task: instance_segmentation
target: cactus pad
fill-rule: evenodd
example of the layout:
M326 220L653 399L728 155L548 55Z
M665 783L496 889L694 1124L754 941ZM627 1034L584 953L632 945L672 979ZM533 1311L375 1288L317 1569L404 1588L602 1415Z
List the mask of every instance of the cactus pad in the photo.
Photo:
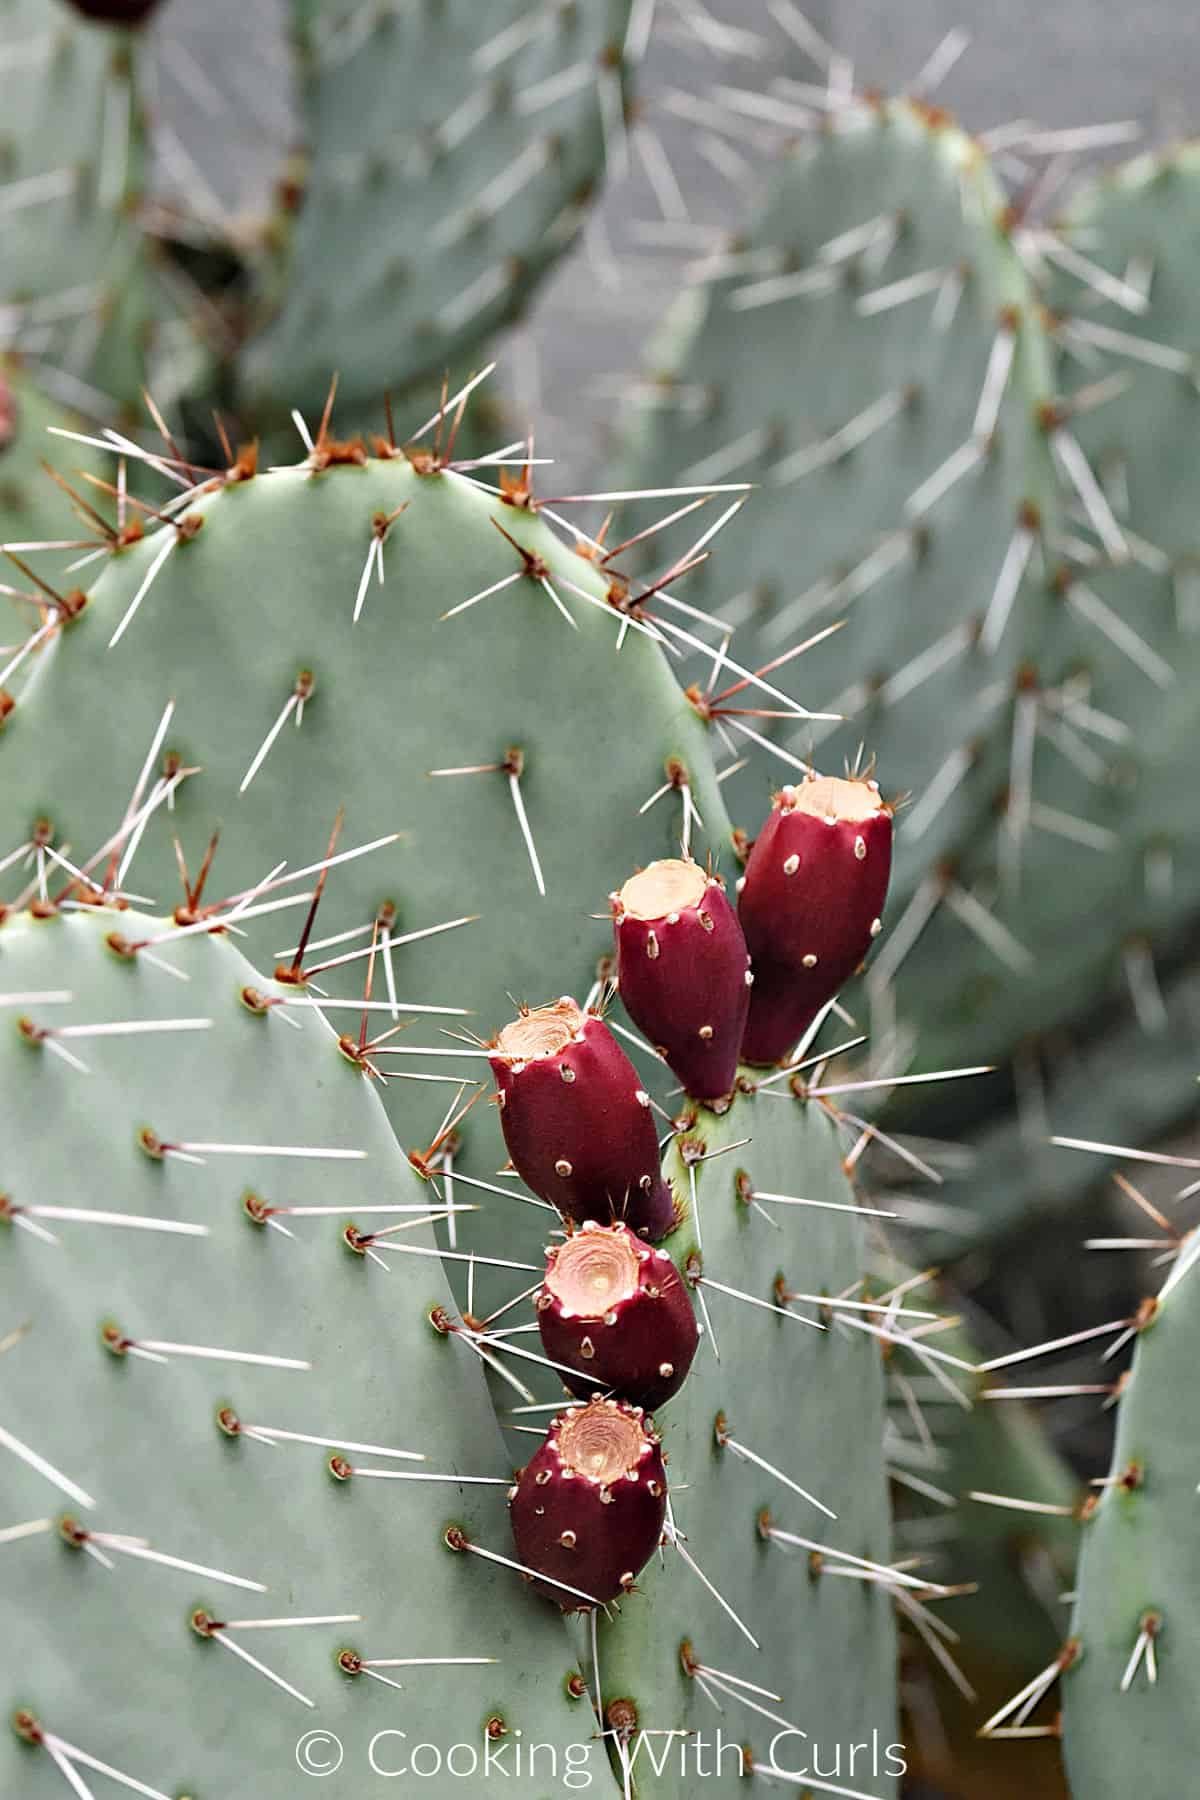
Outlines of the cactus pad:
M598 1632L599 1678L607 1723L632 1764L638 1792L667 1796L740 1792L737 1746L750 1746L742 1768L774 1766L808 1773L813 1794L829 1791L836 1745L841 1745L842 1786L880 1797L892 1794L895 1766L859 1750L850 1780L849 1745L892 1742L894 1633L888 1601L877 1585L825 1575L786 1534L820 1544L879 1563L887 1561L888 1521L880 1455L882 1376L879 1343L846 1321L872 1315L836 1307L836 1297L855 1293L862 1270L861 1224L840 1161L836 1125L818 1102L795 1099L781 1086L757 1089L750 1072L724 1115L697 1107L664 1163L688 1216L668 1245L711 1330L681 1391L657 1416L674 1496L663 1557L642 1572L644 1602ZM708 1745L707 1780L698 1783L695 1760L657 1732L700 1733ZM727 1749L717 1770L713 1750L719 1726ZM813 1204L771 1203L772 1192Z
M384 384L400 390L443 367L521 309L536 280L575 236L607 150L623 134L624 97L621 58L630 0L535 7L522 0L480 7L470 0L439 6L362 8L343 0L320 7L304 0L295 8L305 61L308 165L302 201L278 278L277 315L247 352L245 378L252 398L286 393L290 402L318 408L332 370L340 370L343 396L352 407L373 401Z
M326 1791L362 1793L372 1734L398 1722L392 1695L360 1668L395 1658L489 1658L485 1663L375 1671L404 1685L404 1726L415 1708L482 1754L488 1722L559 1746L589 1741L590 1724L563 1689L572 1664L561 1624L511 1573L442 1543L448 1523L486 1550L511 1555L503 1498L511 1473L474 1355L433 1328L430 1308L450 1309L422 1187L396 1147L379 1104L312 1009L263 1006L287 992L261 980L231 942L110 908L9 920L0 929L0 1057L4 1115L0 1268L4 1341L0 1557L18 1665L5 1663L0 1786L29 1800L56 1800L66 1789L50 1743L63 1743L165 1794L296 1793L295 1744L310 1723L343 1738L347 1760ZM40 1748L21 1742L6 1725L24 1708L49 1737ZM237 1620L330 1617L333 1624L241 1631ZM342 1235L351 1221L382 1248L353 1252ZM276 1686L237 1653L250 1653L292 1691ZM458 1791L447 1773L429 1791Z
M749 479L761 487L724 542L719 579L742 598L715 610L737 628L740 653L756 666L786 653L812 633L844 618L845 627L804 659L806 693L849 717L820 750L828 766L868 736L892 782L930 800L926 829L896 844L903 890L981 814L990 779L967 751L996 727L1032 632L1047 608L1035 581L1019 581L1055 511L1053 470L1035 410L1050 394L1049 358L1032 287L1006 236L1005 200L981 149L942 115L908 101L848 105L784 159L762 211L741 243L714 256L711 276L682 307L658 360L666 392L706 392L706 409L659 412L663 427L646 447L644 467L697 479ZM760 812L764 771L739 777L731 811ZM809 753L814 727L784 728L777 741L793 756Z
M376 460L327 442L304 466L244 478L246 464L187 499L178 521L111 555L90 584L89 602L15 706L1 743L0 839L7 850L29 842L39 819L83 861L118 827L147 754L159 740L141 803L158 801L122 880L167 906L179 891L174 835L195 872L214 826L223 828L213 879L227 895L259 884L283 858L294 869L317 861L338 808L346 809L339 853L400 834L398 841L339 868L326 896L305 967L353 958L315 979L361 995L377 919L376 1002L385 1001L388 957L402 1001L469 1008L484 1035L520 1002L543 999L548 981L584 996L611 941L604 920L590 921L620 868L674 851L697 811L719 856L727 827L708 757L705 729L678 689L658 645L604 602L608 586L535 515L461 473L395 455ZM468 1079L486 1074L482 1048L445 1036L435 1018L392 1039L380 1067ZM259 963L290 965L304 916L300 910L246 921ZM406 1145L428 1133L438 1089L402 1078L387 1093ZM487 1178L504 1159L498 1133L479 1107L463 1127L468 1165ZM86 759L56 726L65 713L91 719ZM28 875L11 868L2 896L11 899Z
M1137 1352L1121 1396L1113 1463L1083 1537L1071 1641L1079 1649L1062 1682L1064 1750L1074 1791L1105 1800L1137 1789L1150 1800L1165 1800L1179 1788L1178 1757L1189 1765L1200 1749L1195 1710L1189 1702L1200 1641L1193 1601L1200 1578L1194 1517L1196 1503L1194 1367L1198 1340L1196 1245L1189 1239L1158 1297L1142 1307Z
M141 206L147 176L148 146L141 46L129 33L101 30L55 0L4 0L0 13L9 63L13 70L0 140L5 176L0 298L11 317L5 335L55 368L65 402L97 416L136 407L147 379L164 407L200 378L207 356L190 322L183 276L171 273L157 239L143 229Z

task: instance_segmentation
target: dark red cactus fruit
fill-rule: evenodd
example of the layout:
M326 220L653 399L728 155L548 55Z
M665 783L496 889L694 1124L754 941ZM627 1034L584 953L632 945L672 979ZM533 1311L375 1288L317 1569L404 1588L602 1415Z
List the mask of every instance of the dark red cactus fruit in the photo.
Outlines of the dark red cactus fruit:
M4 377L3 369L0 367L0 456L9 448L15 439L19 422L19 413L16 395Z
M566 1612L589 1610L589 1601L604 1604L626 1594L660 1542L666 1509L667 1481L659 1439L639 1409L617 1400L596 1398L583 1407L571 1407L553 1420L543 1443L509 1492L510 1515L519 1561L532 1573L532 1584Z
M817 1014L859 965L879 931L891 864L892 812L872 780L814 776L777 794L738 886L738 909L755 975L741 1057L750 1064L774 1064L789 1056Z
M137 27L144 23L160 4L160 0L68 0L76 11L91 20L126 27Z
M606 1227L589 1220L563 1244L548 1249L546 1275L535 1302L542 1343L548 1357L557 1364L568 1389L583 1399L607 1388L635 1405L652 1410L669 1400L682 1387L698 1346L698 1331L690 1296L668 1253L645 1245L622 1223Z
M640 1236L658 1241L674 1227L675 1215L672 1193L660 1170L656 1132L648 1097L633 1066L603 1022L567 997L544 1007L524 1010L489 1045L505 1141L513 1164L530 1189L574 1222L623 1220Z
M750 961L741 926L719 880L691 861L661 860L632 876L612 898L620 996L630 1016L661 1053L690 1096L700 1100L719 1100L732 1091L750 999Z

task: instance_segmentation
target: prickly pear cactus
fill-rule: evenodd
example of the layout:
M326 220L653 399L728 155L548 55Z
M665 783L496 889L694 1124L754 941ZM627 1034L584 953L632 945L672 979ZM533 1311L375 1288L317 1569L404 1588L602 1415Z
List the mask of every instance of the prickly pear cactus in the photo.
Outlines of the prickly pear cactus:
M338 854L396 838L336 871L303 962L319 986L362 995L376 920L375 1002L402 1001L469 1009L484 1034L512 1011L507 992L535 1002L552 986L586 996L609 942L597 912L618 868L678 849L681 831L720 855L728 828L709 762L705 729L677 687L649 625L608 605L614 578L568 550L540 516L485 486L493 471L443 469L430 458L380 457L324 440L305 465L244 478L246 464L187 498L175 523L98 563L86 606L32 669L3 733L0 835L6 854L33 839L40 820L83 861L118 828L149 752L155 752L138 803L151 808L135 852L118 859L122 883L168 907L180 889L173 839L177 835L194 876L215 824L222 838L205 902L261 884L284 858L295 869L321 858L338 808L345 808ZM396 1074L387 1094L404 1143L426 1142L449 1090L404 1076L483 1077L483 1048L445 1034L456 1023L433 1017L389 1040L373 1066ZM292 966L305 915L296 909L245 921L260 964ZM463 1125L464 1167L489 1180L505 1157L494 1125L479 1107ZM57 727L65 708L90 716L93 752L82 760ZM15 865L2 878L9 900L29 878ZM538 1245L536 1211L512 1227ZM397 1023L383 1012L370 1042Z
M0 245L0 298L7 311L6 338L53 365L64 402L96 416L138 407L142 385L151 379L159 405L166 406L203 376L208 358L188 316L195 310L184 276L169 269L156 236L142 227L148 153L143 35L80 19L77 10L56 0L2 0L0 22L13 79L8 86L3 132L5 180Z
M1086 515L1074 521L1077 539L1060 578L1067 601L1106 608L1110 630L1092 632L1075 680L1087 684L1090 705L1120 722L1108 759L1107 791L1091 813L1107 831L1103 852L1090 858L1088 919L1069 918L1064 882L1049 882L1045 848L1030 866L1026 904L1051 979L1040 987L1051 1016L1074 1016L1102 995L1134 1006L1150 1036L1164 1027L1154 963L1169 972L1188 951L1200 899L1200 833L1175 798L1191 767L1192 696L1200 665L1200 567L1197 563L1196 490L1189 449L1194 439L1195 341L1200 318L1183 248L1200 224L1200 154L1192 147L1130 163L1080 196L1062 226L1063 241L1096 265L1092 278L1060 278L1051 297L1061 309L1057 331L1066 401L1100 376L1115 390L1111 399L1078 421L1079 441L1110 496L1118 537L1107 543ZM1085 812L1089 783L1059 760L1039 771L1037 799L1063 811Z
M1144 1300L1128 1317L1093 1327L1077 1338L1055 1340L1012 1359L1025 1362L1078 1341L1108 1342L1096 1385L1063 1391L1111 1394L1117 1406L1117 1430L1108 1474L1092 1482L1088 1500L1076 1511L1082 1525L1070 1632L1051 1660L982 1726L982 1736L1023 1740L1062 1736L1072 1793L1106 1799L1127 1792L1135 1779L1154 1800L1172 1793L1179 1780L1172 1759L1175 1745L1187 1757L1194 1734L1182 1691L1190 1692L1189 1657L1194 1637L1186 1601L1195 1584L1193 1537L1188 1520L1196 1483L1187 1452L1193 1435L1186 1398L1196 1339L1196 1234L1179 1237L1169 1272L1157 1294ZM1111 1359L1131 1342L1136 1344L1131 1368L1114 1375ZM1035 1498L1026 1494L1014 1504L1030 1506Z
M1195 1241L1188 1240L1157 1298L1143 1304L1134 1363L1122 1390L1111 1470L1083 1532L1076 1607L1071 1627L1071 1661L1062 1678L1064 1751L1075 1794L1113 1800L1137 1787L1150 1800L1166 1800L1179 1790L1179 1767L1200 1755L1200 1731L1191 1698L1200 1643L1192 1602L1200 1575L1194 1517L1196 1502L1194 1366L1200 1334Z
M147 1794L293 1794L315 1773L333 1795L363 1794L388 1770L420 1768L422 1792L457 1793L470 1758L543 1742L561 1772L572 1754L609 1782L586 1703L572 1698L573 1657L558 1616L509 1570L443 1542L448 1525L481 1550L512 1556L504 1503L511 1472L474 1354L430 1323L451 1309L430 1219L439 1209L395 1145L381 1107L319 1014L253 970L230 940L122 910L89 908L73 914L10 917L0 930L0 1350L4 1351L0 1438L0 1555L9 1628L1 1678L0 1788L29 1800L108 1790L108 1777Z
M989 896L994 923L1015 962L989 975L984 952L954 959L917 955L922 1055L952 1063L978 1045L980 1019L1000 1044L1026 1038L1017 1073L1023 1116L991 1126L978 1145L990 1171L987 1229L1008 1229L1035 1205L1066 1206L1097 1174L1095 1166L1045 1149L1047 1133L1127 1143L1149 1143L1192 1113L1197 1036L1191 944L1200 896L1200 847L1191 810L1176 803L1191 774L1193 695L1200 663L1193 463L1195 298L1183 249L1200 222L1200 163L1192 147L1134 162L1083 191L1056 237L1034 241L1073 258L1078 275L1053 266L1054 331L1066 408L1083 393L1106 390L1104 404L1082 411L1072 428L1110 510L1108 542L1076 498L1056 567L1057 619L1038 652L1040 666L1060 673L1065 710L1039 707L1037 751L1024 779L1027 817L1055 820L1079 841L1074 851L1037 829L1026 833L1019 885L997 888L984 845L965 848L959 880ZM1081 910L1077 882L1063 879L1063 853L1069 854L1089 897ZM1054 1032L1069 1023L1076 1043L1067 1050Z
M1060 228L1041 227L1008 205L980 147L926 106L849 100L792 157L747 247L714 254L702 298L690 298L666 345L665 421L646 458L682 478L752 478L761 489L725 541L741 563L743 596L727 614L751 660L781 654L842 617L846 626L805 655L806 694L849 718L824 744L851 747L867 726L888 767L915 795L897 839L898 925L868 980L876 1056L939 1068L1011 1053L1018 1092L1078 1084L1049 1034L1088 1014L1135 1015L1153 1053L1168 1024L1163 983L1183 956L1197 888L1194 846L1176 800L1188 750L1194 541L1188 479L1194 333L1185 259L1199 191L1192 152L1142 159L1081 198ZM989 1129L1013 1175L1016 1215L1047 1185L1026 1110ZM1191 1097L1185 1057L1148 1107L1160 1126L1180 1117ZM912 1095L894 1114L938 1131L938 1106ZM784 727L780 750L802 758L816 726ZM729 783L734 817L757 771Z
M827 766L869 737L890 777L919 798L897 847L899 888L906 892L985 815L997 770L981 749L1011 715L1015 677L1049 606L1036 572L1057 512L1052 460L1036 411L1052 394L1048 349L1031 284L1008 238L1004 197L981 148L941 114L911 101L862 101L833 112L827 128L800 141L783 160L763 210L738 246L713 256L709 275L681 307L657 359L666 393L641 464L686 480L749 480L759 488L727 534L717 578L726 583L731 560L740 599L716 608L754 666L785 654L822 628L844 621L843 628L804 657L805 691L848 719L844 726L766 723L783 751L803 760L816 737ZM735 778L731 809L740 823L761 812L762 767ZM682 403L699 383L709 398L703 410Z
M1107 834L1091 858L1087 920L1072 919L1063 882L1050 880L1044 854L1031 868L1026 904L1035 923L1040 960L1050 973L1040 1000L1053 1017L1076 1015L1102 996L1118 1021L1140 1027L1137 1079L1149 1057L1164 1063L1172 1035L1167 992L1189 962L1200 898L1200 842L1190 810L1175 803L1191 767L1193 695L1200 664L1200 601L1195 480L1190 449L1194 433L1194 356L1199 315L1183 249L1200 222L1200 155L1190 146L1140 158L1080 194L1063 225L1064 240L1095 265L1092 281L1060 279L1055 289L1064 387L1069 394L1100 377L1119 386L1112 399L1078 424L1080 443L1104 482L1126 550L1119 556L1083 522L1075 529L1081 541L1062 577L1067 591L1104 608L1117 625L1093 636L1078 675L1096 712L1117 721L1093 815ZM1176 1041L1175 1069L1158 1086L1159 1126L1175 1123L1191 1106L1193 1062ZM1039 775L1039 798L1060 809L1084 812L1089 784L1054 764ZM1055 1111L1055 1130L1085 1134L1070 1113ZM1121 1131L1091 1134L1131 1142Z
M43 394L15 358L0 356L0 543L22 547L74 536L60 490L46 477L41 462L48 461L65 475L84 466L97 473L98 461L85 447L68 444L51 434L51 427L75 428L77 421ZM15 615L16 630L0 629L0 641L22 640L31 622L30 616ZM10 566L4 583L19 585L18 573ZM17 553L28 556L27 547Z
M937 1054L954 1059L980 1037L973 1010L999 1044L1104 1007L1136 1012L1149 1036L1166 1025L1156 971L1178 967L1200 899L1200 850L1190 814L1176 799L1190 767L1192 702L1200 645L1194 497L1189 448L1194 430L1195 302L1183 247L1200 218L1200 159L1186 151L1132 163L1077 199L1059 234L1030 233L1031 247L1075 259L1067 274L1049 261L1062 416L1085 402L1070 427L1088 467L1095 471L1100 505L1073 496L1051 576L1058 600L1036 658L1039 680L1030 682L1030 715L1037 742L1018 784L1027 818L1056 820L1078 842L1071 859L1087 881L1088 907L1081 912L1074 883L1062 879L1063 842L1035 828L1024 833L1019 878L996 891L994 922L1024 952L1023 967L984 982L981 958L930 968L925 1003ZM996 881L992 849L982 841L964 844L959 879L980 891ZM1063 703L1056 719L1043 688L1052 673ZM1176 1106L1188 1092L1183 1078L1175 1083Z
M343 397L351 407L372 402L385 384L398 391L443 367L520 311L538 278L575 238L591 191L623 140L625 100L622 54L630 0L542 7L520 0L480 7L470 0L439 6L362 8L343 0L295 0L296 27L304 65L307 160L300 207L277 278L276 315L246 353L244 377L254 411L283 395L289 406L319 407L333 369L340 371Z
M70 914L45 898L0 929L0 994L11 1025L3 1202L14 1377L0 1444L16 1461L17 1519L0 1527L4 1554L21 1558L20 1604L36 1640L11 1697L13 1767L45 1785L117 1770L158 1795L180 1783L226 1787L260 1759L325 1774L356 1784L355 1733L374 1772L387 1724L359 1718L351 1694L408 1658L407 1690L428 1672L439 1688L418 1703L426 1720L452 1720L458 1765L510 1737L577 1771L602 1756L584 1700L590 1689L626 1789L683 1794L711 1750L714 1792L735 1792L751 1767L803 1775L813 1792L839 1791L844 1756L871 1796L890 1796L904 1752L894 1733L879 1352L853 1299L862 1257L858 1217L823 1096L746 1070L728 1106L688 1109L665 1167L683 1223L667 1243L709 1335L658 1428L620 1399L598 1399L561 1417L510 1495L518 1564L550 1598L538 1602L487 1558L512 1558L487 1490L508 1488L508 1474L474 1466L491 1440L471 1352L505 1347L440 1293L433 1228L446 1213L391 1140L353 1047L291 983L262 980L207 916L183 924L91 903ZM155 1716L224 1719L224 1731L169 1743L170 1765L129 1762L148 1712L143 1681L134 1714L118 1696L126 1662L102 1662L82 1686L77 1658L46 1625L56 1611L130 1645L156 1672ZM592 1461L615 1455L609 1413L644 1445L646 1494L592 1492ZM287 1704L319 1707L323 1722L298 1739L256 1698L254 1732L238 1729L245 1681L268 1681ZM716 1692L759 1712L767 1731L691 1740ZM575 1666L566 1661L557 1609L619 1596L619 1612L577 1633ZM91 1237L82 1309L60 1261L79 1232ZM803 1292L794 1289L779 1244L803 1208ZM579 1467L548 1521L546 1477L573 1454ZM377 1479L412 1480L412 1504L371 1502ZM448 1779L449 1750L425 1724L421 1758ZM686 1460L681 1512L669 1509L665 1458ZM157 1594L181 1574L189 1589L174 1624ZM295 1465L306 1456L315 1476L301 1530ZM218 1517L242 1556L257 1550L254 1568L211 1547ZM226 1588L287 1595L287 1601L229 1606ZM438 1644L412 1645L414 1617L438 1618ZM878 1589L823 1578L841 1568L874 1571ZM662 1351L690 1355L677 1306ZM504 1611L494 1666L479 1621ZM832 1465L824 1452L847 1416L859 1422ZM665 1519L664 1566L638 1575ZM809 1523L793 1509L820 1515L819 1562L809 1565ZM177 1454L187 1466L186 1502L162 1466ZM44 1334L64 1393L48 1405ZM512 1581L513 1609L471 1581ZM346 1505L368 1505L349 1555ZM191 1217L185 1195L197 1185L209 1195L201 1217ZM323 1421L299 1400L321 1390L331 1403ZM727 1529L744 1484L745 1536ZM776 1392L799 1396L793 1415L779 1419ZM401 1543L389 1581L379 1542ZM131 1413L127 1383L154 1379ZM65 1496L68 1511L46 1512L47 1487ZM794 1593L773 1565L792 1553ZM563 1529L552 1569L544 1533ZM803 1169L803 1196L782 1192Z
M105 834L91 819L125 819L113 883L171 890L177 833L192 871L181 918L214 925L195 876L213 815L225 815L215 872L248 899L232 923L261 934L254 910L281 897L263 882L345 800L347 846L403 837L334 870L302 971L343 955L358 994L375 944L374 1030L344 1042L360 1082L374 1069L469 1081L487 1050L440 1031L436 1014L397 1036L389 1018L382 929L394 940L397 1009L466 1006L489 1025L511 1013L499 996L590 985L605 934L584 922L637 853L678 849L680 833L719 849L727 829L699 721L652 641L653 606L623 611L621 586L563 548L536 515L430 458L369 460L323 435L305 467L254 476L249 463L191 496L155 543L114 554L37 679L18 695L3 748L18 796L8 829L29 864L65 843L96 845ZM803 1291L838 1294L858 1277L861 1247L830 1121L766 1095L698 1116L692 1135L730 1145L729 1158L696 1164L697 1190L673 1168L675 1201L690 1221L678 1243L706 1258L696 1306L726 1313L719 1396L692 1365L684 1443L708 1457L715 1414L724 1408L741 1447L769 1458L781 1425L756 1344L776 1359L782 1389L793 1393L792 1356L821 1388L785 1431L797 1467L824 1462L833 1407L861 1423L852 1448L825 1479L760 1474L790 1507L795 1479L840 1517L828 1554L884 1554L878 1351L865 1333L829 1345L826 1363L808 1345L825 1334L772 1312L781 1240L734 1183L735 1139L753 1132L764 1191L834 1199L805 1236ZM453 1221L459 1255L489 1251L539 1271L538 1249L554 1219L494 1174L505 1153L478 1109L461 1121L452 1190L485 1210ZM754 1537L762 1491L747 1495L747 1538L731 1558L713 1525L721 1509L694 1493L669 1544L672 1578L707 1593L688 1556L738 1609L754 1612L779 1585L762 1563L785 1542ZM654 1596L630 1593L599 1667L633 1633L626 1686L657 1722L672 1714L676 1681L674 1603L653 1570ZM758 1627L775 1651L766 1682L725 1656L727 1614L710 1595L688 1626L716 1669L810 1702L821 1663L778 1602ZM73 705L59 676L86 691L124 664L129 685L103 716L131 754L120 772L58 754L51 706ZM887 1640L877 1634L856 1694L887 1743L893 1691ZM393 1079L387 1097L410 1145L430 1138L430 1104L421 1086ZM852 1582L830 1582L818 1615L845 1645L868 1607ZM512 1300L511 1274L482 1263L468 1293L471 1316ZM261 947L292 946L303 934L302 914L267 917ZM726 1170L731 1184L703 1246L705 1177ZM318 1000L336 969L299 982L282 947L283 992ZM632 1047L648 1090L663 1085L654 1055ZM837 1693L821 1711L850 1725L840 1661ZM738 1026L744 1017L744 947L740 989L720 990ZM38 891L37 869L12 865L9 883ZM885 1764L864 1791L887 1795L893 1766ZM469 1185L475 1174L513 1195L502 1201ZM451 1171L429 1154L420 1172L440 1180ZM281 670L281 691L263 694L269 668ZM720 1453L722 1471L739 1459L731 1440ZM415 952L402 940L435 927ZM394 1056L415 1034L412 1063Z
M519 1174L583 1224L562 1246L551 1248L535 1305L542 1345L576 1394L591 1405L557 1416L512 1497L514 1532L535 1570L606 1598L630 1594L619 1619L578 1632L623 1784L641 1793L684 1794L702 1777L729 1791L754 1769L802 1776L813 1791L831 1791L829 1777L869 1770L872 1794L890 1793L904 1752L895 1739L886 1500L881 1460L882 1382L877 1323L889 1304L857 1300L863 1268L862 1220L842 1166L838 1131L859 1132L795 1066L740 1068L726 1053L748 1039L746 909L754 892L763 988L774 1006L804 970L780 972L800 911L852 910L860 860L823 821L805 852L811 875L778 899L773 939L763 899L788 846L748 876L735 911L715 878L687 859L656 861L611 894L618 980L642 1029L687 1085L665 1160L666 1218L645 1165L651 1102L606 1024L565 999L520 1013L489 1045L507 1146ZM832 1462L821 1451L843 1409L874 1424ZM734 1736L705 1716L719 1696L746 1710ZM886 863L890 819L863 783L877 817L871 836L876 859ZM856 789L813 779L829 810L859 800ZM655 1430L645 1444L624 1401L656 1406ZM576 1443L583 1440L609 1488L597 1497ZM659 1565L643 1565L660 1527L665 1533ZM908 1310L901 1305L884 1337L902 1336ZM869 1633L870 1658L852 1648L861 1630ZM788 1259L788 1230L798 1242L799 1267ZM793 1555L795 1582L776 1566ZM865 1601L853 1581L877 1583ZM779 1414L778 1394L796 1398ZM839 1671L832 1694L824 1671Z
M598 1683L616 1751L640 1793L679 1797L705 1789L734 1795L743 1776L778 1769L808 1791L891 1795L899 1769L893 1691L895 1636L888 1590L872 1580L834 1578L858 1559L887 1564L889 1527L877 1428L883 1405L881 1344L862 1326L880 1316L855 1306L865 1253L853 1193L842 1171L838 1126L825 1107L748 1068L727 1111L692 1105L664 1164L686 1213L668 1246L707 1327L690 1377L658 1418L674 1494L664 1550L639 1578L647 1602L598 1627Z
M639 1583L618 1621L580 1634L622 1779L644 1793L685 1794L698 1778L738 1781L755 1767L811 1776L813 1791L829 1791L827 1777L869 1765L873 1793L890 1792L902 1751L895 1739L886 1504L878 1429L830 1459L821 1452L843 1411L882 1424L881 1354L869 1328L888 1305L857 1301L865 1252L854 1197L840 1165L838 1117L796 1072L728 1067L725 1094L682 1103L664 1166L669 1202L665 1222L644 1163L650 1101L605 1024L563 1001L521 1014L490 1047L507 1143L517 1171L585 1223L562 1247L552 1248L535 1304L543 1346L577 1395L595 1394L587 1411L559 1416L513 1495L514 1532L535 1569L609 1599ZM746 1030L746 944L735 910L698 865L677 860L652 864L612 895L619 980L629 988L639 1022L690 1083L712 1089L730 1036ZM665 1496L657 1444L644 1445L609 1393L656 1407L666 1467L685 1469L677 1502ZM844 889L856 875L823 825L811 891ZM597 1507L574 1441L586 1431L599 1463L627 1469ZM719 1693L748 1712L732 1737L705 1715ZM835 1569L878 1582L869 1600L806 1559L814 1550ZM638 1575L664 1523L663 1558ZM767 1396L786 1392L796 1403L779 1417ZM859 1632L870 1633L870 1659L853 1650ZM822 1675L830 1666L842 1672L832 1697ZM764 962L764 985L773 989L779 973ZM706 1334L695 1348L695 1311Z

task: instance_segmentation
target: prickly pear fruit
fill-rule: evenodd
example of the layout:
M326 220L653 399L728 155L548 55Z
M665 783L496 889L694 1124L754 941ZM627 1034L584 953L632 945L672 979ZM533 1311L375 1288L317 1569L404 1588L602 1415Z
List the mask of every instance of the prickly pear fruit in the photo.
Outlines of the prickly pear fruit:
M91 20L127 27L135 27L143 24L158 7L160 0L68 0L76 11Z
M548 1249L546 1275L535 1302L542 1345L572 1393L584 1398L609 1388L631 1403L652 1410L669 1400L680 1388L689 1371L699 1341L691 1299L668 1253L645 1245L621 1222L607 1227L590 1220L562 1244Z
M791 1052L822 1007L830 1001L861 962L880 926L891 866L892 809L882 801L876 781L810 775L797 787L786 786L775 796L771 813L755 842L739 890L738 912L751 956L754 978L742 1057L753 1064L777 1063Z
M514 1166L531 1190L575 1222L624 1220L641 1237L658 1240L671 1229L675 1218L672 1192L662 1176L650 1101L633 1066L601 1018L581 1010L570 996L539 1008L525 1009L499 1032L489 1047L505 1141Z
M510 1494L511 1522L520 1561L533 1574L533 1585L569 1612L609 1602L632 1590L636 1576L659 1544L666 1512L667 1482L659 1438L640 1410L616 1399L595 1398L584 1407L571 1407L553 1420L541 1447L519 1476Z
M690 1096L704 1101L723 1098L733 1087L750 998L749 958L741 926L719 880L690 860L660 859L634 875L612 897L620 995L629 1015L659 1050Z
M0 456L9 447L15 438L19 421L19 409L16 394L6 380L2 369L0 369Z

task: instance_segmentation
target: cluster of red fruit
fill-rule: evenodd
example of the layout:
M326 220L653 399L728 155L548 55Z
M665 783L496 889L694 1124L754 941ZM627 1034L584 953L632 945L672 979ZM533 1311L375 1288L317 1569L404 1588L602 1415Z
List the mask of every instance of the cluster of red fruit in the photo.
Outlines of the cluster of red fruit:
M699 1340L691 1297L669 1253L654 1246L679 1224L678 1203L662 1173L650 1097L603 1018L564 999L520 1013L489 1046L503 1131L512 1164L533 1192L556 1208L568 1226L566 1241L551 1248L535 1304L543 1346L571 1393L588 1402L558 1415L510 1494L511 1519L521 1562L565 1611L607 1602L627 1591L662 1538L668 1488L661 1445L648 1413L674 1396L688 1374ZM873 781L812 777L779 793L749 857L734 910L718 878L688 859L657 862L632 876L612 898L618 986L623 1005L696 1103L724 1105L737 1085L739 1064L773 1065L785 1060L862 959L879 929L891 861L891 813Z

